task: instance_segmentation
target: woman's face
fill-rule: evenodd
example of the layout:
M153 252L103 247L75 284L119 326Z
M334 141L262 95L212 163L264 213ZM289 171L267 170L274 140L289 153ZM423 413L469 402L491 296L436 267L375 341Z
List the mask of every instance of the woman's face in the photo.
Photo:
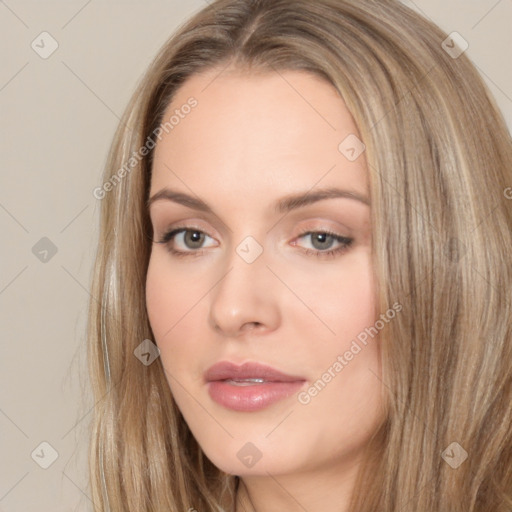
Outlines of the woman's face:
M188 425L206 455L220 469L236 475L273 475L326 468L330 471L353 466L382 417L380 369L371 254L371 233L367 170L356 127L342 99L331 85L303 71L255 75L217 70L191 77L179 90L164 117L164 123L174 115L172 126L156 144L150 195L150 210L155 242L161 242L167 233L178 230L163 243L153 243L147 278L147 311L170 388ZM207 372L214 364L233 363L214 371ZM252 367L244 363L264 365L275 371Z

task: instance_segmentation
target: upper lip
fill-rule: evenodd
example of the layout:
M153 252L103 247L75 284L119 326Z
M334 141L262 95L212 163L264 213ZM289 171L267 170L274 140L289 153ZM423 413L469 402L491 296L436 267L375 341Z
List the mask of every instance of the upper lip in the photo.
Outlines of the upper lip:
M204 374L206 382L233 379L261 379L266 381L279 382L292 382L306 380L302 377L290 375L281 372L267 365L253 362L247 362L241 365L237 365L228 361L222 361L211 366Z

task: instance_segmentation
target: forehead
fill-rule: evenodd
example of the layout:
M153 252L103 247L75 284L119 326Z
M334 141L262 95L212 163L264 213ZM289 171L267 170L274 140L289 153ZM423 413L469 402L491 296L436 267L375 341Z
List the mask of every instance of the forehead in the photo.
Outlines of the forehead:
M164 114L163 123L173 117L173 126L156 144L151 189L151 194L165 186L185 185L200 194L223 188L239 194L246 194L247 199L275 191L276 195L312 188L321 181L321 186L348 186L363 194L367 188L367 175L364 154L354 161L348 160L338 146L349 136L360 136L355 123L343 100L331 84L315 75L300 71L286 71L259 73L250 73L233 70L214 69L191 77L182 85ZM193 108L186 107L191 103L191 97L196 103Z

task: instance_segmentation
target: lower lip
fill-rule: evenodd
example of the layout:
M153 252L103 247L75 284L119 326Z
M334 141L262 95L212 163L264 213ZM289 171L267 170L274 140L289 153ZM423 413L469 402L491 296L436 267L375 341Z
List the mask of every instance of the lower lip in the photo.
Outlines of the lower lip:
M288 397L297 392L303 385L305 381L283 382L269 382L258 384L258 383L242 386L231 384L225 381L212 381L208 383L208 391L211 398L219 404L231 410L248 412L260 410Z

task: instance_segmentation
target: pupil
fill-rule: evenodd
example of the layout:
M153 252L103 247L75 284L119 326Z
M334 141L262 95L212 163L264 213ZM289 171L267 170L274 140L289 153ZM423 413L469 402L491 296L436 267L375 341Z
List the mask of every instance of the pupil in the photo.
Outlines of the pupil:
M195 231L189 231L186 235L186 239L187 245L191 245L194 246L194 244L199 245L200 247L203 238L203 234ZM192 247L195 248L197 247Z
M324 249L329 248L331 244L330 243L326 244L327 246L321 244L325 244L327 239L331 238L331 235L330 235L326 233L320 233L313 236L313 245L318 249ZM317 241L318 243L319 241L320 247L316 247L316 246ZM332 242L332 240L329 241Z

